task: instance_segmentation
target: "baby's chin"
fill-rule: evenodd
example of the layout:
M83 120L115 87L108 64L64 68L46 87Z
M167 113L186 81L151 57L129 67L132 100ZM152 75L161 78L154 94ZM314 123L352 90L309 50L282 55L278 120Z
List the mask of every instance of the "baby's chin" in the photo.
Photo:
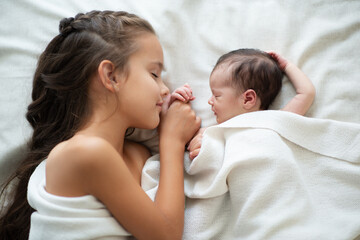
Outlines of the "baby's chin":
M216 121L219 125L220 124L224 122L225 121L227 120L223 120L218 117L217 116Z
M234 115L234 116L223 117L217 116L216 119L217 123L220 124L227 121L228 120L238 115Z

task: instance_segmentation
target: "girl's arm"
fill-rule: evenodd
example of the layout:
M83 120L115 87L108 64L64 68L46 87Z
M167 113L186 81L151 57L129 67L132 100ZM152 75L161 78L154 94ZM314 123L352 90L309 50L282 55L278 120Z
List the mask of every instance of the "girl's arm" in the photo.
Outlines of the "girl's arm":
M78 181L84 183L88 194L92 194L105 204L111 213L121 225L138 239L181 239L183 230L184 220L184 197L183 160L185 145L200 127L200 120L188 104L181 103L180 101L175 101L169 108L167 112L161 116L161 125L159 126L160 144L160 177L158 189L154 203L142 189L132 175L123 160L110 144L98 142L88 147L87 156L84 160L86 163L80 164L79 169L81 169L82 175L76 174L79 179Z
M182 86L174 90L172 94L170 95L169 100L169 105L176 100L182 101L182 102L186 103L191 101L195 99L195 96L193 96L191 86L187 83ZM190 141L187 146L187 150L189 151L189 158L192 160L198 155L201 147L202 137L202 133L204 132L205 128L201 128Z
M282 110L288 111L302 115L305 115L308 110L312 104L315 96L315 89L312 83L308 77L295 65L289 62L278 54L274 52L268 52L272 58L277 61L281 69L287 76L294 86L296 91L296 96L289 101Z
M161 115L161 122L159 128L160 143L159 147L160 153L160 180L155 202L157 207L165 213L167 217L182 235L184 221L184 212L185 204L183 166L185 146L195 134L200 127L200 119L191 108L189 104L186 104L179 101L175 101L171 105L166 113ZM184 120L184 115L189 116Z

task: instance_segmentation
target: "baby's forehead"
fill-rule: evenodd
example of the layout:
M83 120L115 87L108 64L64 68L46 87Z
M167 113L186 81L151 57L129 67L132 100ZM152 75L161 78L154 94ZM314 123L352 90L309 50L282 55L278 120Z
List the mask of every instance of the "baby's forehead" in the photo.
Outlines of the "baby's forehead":
M216 67L212 72L210 76L210 85L212 86L216 86L220 87L223 86L227 86L231 85L232 71L231 66L228 64L221 64L217 66Z
M232 70L233 70L233 66L232 66L231 62L227 61L225 62L223 62L218 65L213 69L212 74L216 72L218 74L222 74L227 75L231 74Z
M211 74L211 76L215 75L219 76L220 75L227 78L227 79L231 79L230 78L234 69L233 65L229 62L224 62L216 66L213 70Z

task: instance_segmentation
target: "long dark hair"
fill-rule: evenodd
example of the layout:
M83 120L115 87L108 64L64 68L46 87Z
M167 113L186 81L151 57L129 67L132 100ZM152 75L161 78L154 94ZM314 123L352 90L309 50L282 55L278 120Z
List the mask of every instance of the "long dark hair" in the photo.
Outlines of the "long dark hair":
M34 211L27 202L27 187L30 176L41 161L43 161L57 144L72 137L82 126L91 112L88 96L90 78L95 72L101 61L106 59L112 61L117 69L126 71L126 64L130 55L136 50L136 37L143 33L155 33L151 25L143 19L135 15L126 12L100 11L94 11L84 14L79 14L74 17L61 20L59 27L59 34L49 43L44 52L40 56L33 80L32 101L25 116L33 129L33 133L28 145L29 151L26 157L2 189L0 197L9 198L9 204L1 215L0 222L0 239L28 239L31 213ZM12 184L13 194L5 196Z

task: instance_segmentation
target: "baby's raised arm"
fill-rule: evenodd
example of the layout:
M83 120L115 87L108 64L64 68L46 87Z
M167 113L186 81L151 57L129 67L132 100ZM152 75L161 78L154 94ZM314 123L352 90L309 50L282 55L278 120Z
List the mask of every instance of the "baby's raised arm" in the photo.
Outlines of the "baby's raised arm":
M296 91L296 96L289 101L282 110L288 111L302 115L305 115L308 110L313 102L315 95L315 89L312 83L308 77L295 65L289 62L278 54L273 51L268 52L273 59L277 61L281 69L287 76L294 86Z

